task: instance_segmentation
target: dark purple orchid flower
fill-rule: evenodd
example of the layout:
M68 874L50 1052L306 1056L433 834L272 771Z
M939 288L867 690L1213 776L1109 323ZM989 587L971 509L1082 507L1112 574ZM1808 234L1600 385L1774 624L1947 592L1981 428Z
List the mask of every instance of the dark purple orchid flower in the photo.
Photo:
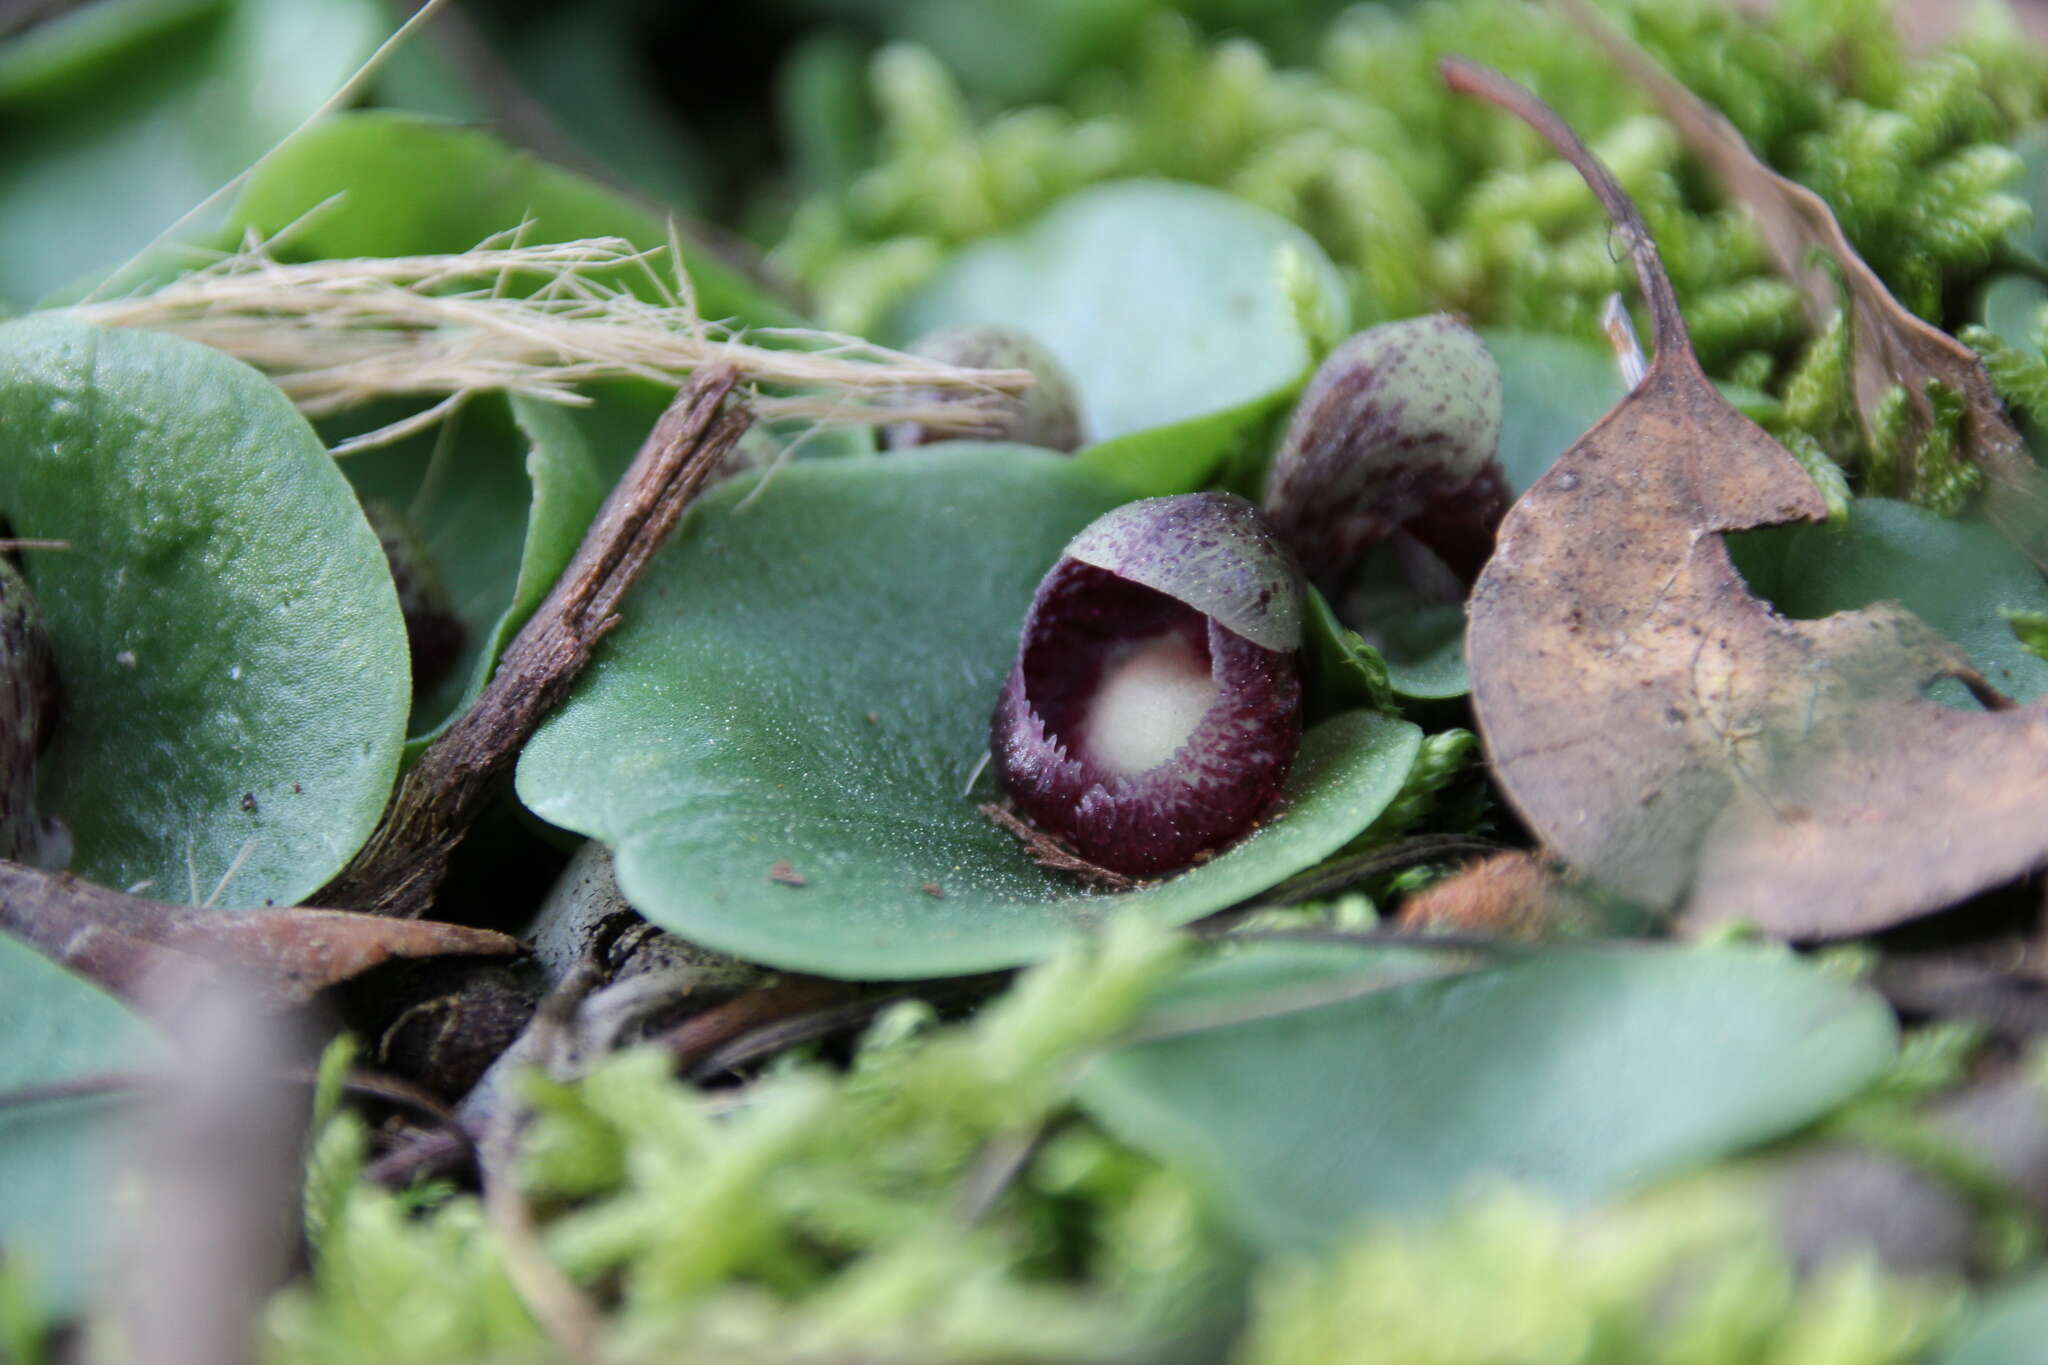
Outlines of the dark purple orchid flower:
M1023 625L1018 655L993 715L990 745L999 778L1024 814L1102 867L1136 876L1176 871L1247 832L1277 797L1300 744L1301 599L1293 562L1250 502L1229 493L1203 493L1143 500L1112 510L1081 532L1042 581Z
M1503 473L1495 457L1502 424L1502 379L1497 365L1477 334L1456 317L1443 314L1378 325L1345 341L1326 357L1304 390L1269 476L1263 510L1314 582L1331 587L1370 547L1392 537L1407 553L1419 548L1454 574L1456 585L1469 586L1491 553L1495 530L1510 501Z

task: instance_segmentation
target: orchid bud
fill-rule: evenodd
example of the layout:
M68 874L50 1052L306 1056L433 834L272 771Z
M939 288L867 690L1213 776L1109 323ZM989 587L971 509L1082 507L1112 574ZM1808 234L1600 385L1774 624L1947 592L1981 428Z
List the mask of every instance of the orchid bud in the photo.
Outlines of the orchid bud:
M1112 510L1081 532L1042 581L1023 624L1017 657L994 712L990 745L999 779L1023 814L1097 864L1122 874L1149 875L1177 870L1247 833L1277 798L1300 743L1302 693L1297 660L1303 635L1300 590L1292 560L1250 503L1232 494L1202 493L1143 500Z
M976 324L947 327L926 334L908 348L914 354L965 368L1028 370L1035 382L1021 394L991 396L993 410L986 424L970 432L932 430L917 422L898 422L882 429L884 448L901 449L966 435L981 439L1009 441L1069 453L1082 444L1080 413L1074 387L1064 368L1046 347L1021 329L1001 324ZM903 402L938 401L950 395L935 388L917 388L904 391Z
M1348 339L1328 355L1305 387L1269 475L1263 510L1314 581L1331 585L1370 548L1397 534L1432 553L1467 585L1491 553L1496 528L1510 498L1496 454L1502 423L1502 379L1497 365L1476 332L1449 314L1382 324Z

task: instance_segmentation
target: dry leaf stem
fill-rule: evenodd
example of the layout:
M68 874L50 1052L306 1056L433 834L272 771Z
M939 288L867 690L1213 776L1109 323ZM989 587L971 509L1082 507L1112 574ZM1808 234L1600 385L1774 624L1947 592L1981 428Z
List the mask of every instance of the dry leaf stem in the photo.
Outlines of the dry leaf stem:
M1903 306L1853 247L1825 199L1764 164L1726 117L1679 82L1585 0L1553 0L1572 20L1606 51L1624 74L1650 97L1696 155L1720 178L1731 197L1748 207L1780 272L1800 290L1809 323L1818 331L1846 307L1853 341L1852 372L1858 418L1873 449L1879 445L1874 422L1880 403L1894 387L1905 389L1911 429L1902 454L1907 478L1937 420L1927 387L1938 382L1964 399L1962 450L1987 475L1987 515L2011 541L2048 566L2048 520L2043 477L1974 352Z
M219 910L177 905L125 894L72 877L0 860L0 931L10 932L59 963L130 1002L149 1008L165 1003L150 991L153 980L160 990L167 966L186 969L193 992L222 972L234 974L270 1008L303 1004L320 990L393 958L450 955L509 955L522 950L516 939L490 931L434 922L400 923L377 917L314 908Z
M600 1358L602 1319L595 1305L545 1253L532 1209L518 1183L519 1137L529 1115L525 1103L510 1100L492 1114L477 1147L485 1213L497 1235L506 1272L518 1294L553 1343L576 1365L594 1365ZM605 973L595 955L586 955L541 1002L522 1042L547 1071L549 1061L566 1048L576 1010L587 994L603 982Z

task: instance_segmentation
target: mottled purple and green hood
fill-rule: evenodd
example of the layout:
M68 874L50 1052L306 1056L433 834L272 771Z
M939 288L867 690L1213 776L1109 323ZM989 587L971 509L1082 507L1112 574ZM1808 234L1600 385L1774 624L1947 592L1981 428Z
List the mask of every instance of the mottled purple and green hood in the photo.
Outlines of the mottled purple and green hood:
M1293 561L1249 502L1228 493L1202 493L1143 500L1113 510L1079 533L1040 584L1021 632L1018 654L991 721L991 748L1000 781L1024 813L1093 862L1133 876L1172 872L1239 838L1273 805L1295 756L1301 735L1301 594Z

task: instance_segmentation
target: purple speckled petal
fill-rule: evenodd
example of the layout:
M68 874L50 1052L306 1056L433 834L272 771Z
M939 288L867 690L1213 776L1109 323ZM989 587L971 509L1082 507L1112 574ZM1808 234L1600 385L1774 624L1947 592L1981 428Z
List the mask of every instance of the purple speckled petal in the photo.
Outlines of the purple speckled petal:
M1494 529L1508 503L1495 459L1502 421L1502 381L1498 367L1478 335L1457 318L1446 314L1382 324L1350 338L1327 356L1305 388L1269 474L1264 511L1314 581L1331 582L1379 540L1404 527L1469 582L1491 550Z
M1151 588L1222 622L1227 628L1270 650L1298 650L1302 637L1300 602L1295 568L1275 534L1251 503L1231 493L1212 492L1143 499L1112 510L1079 533L1065 550L1066 556Z
M1021 809L1043 828L1066 839L1084 856L1112 870L1145 876L1175 870L1246 833L1278 796L1300 741L1301 688L1295 647L1270 648L1188 601L1217 603L1270 638L1299 641L1299 590L1288 558L1242 500L1217 493L1127 504L1086 529L1042 581L1024 625L1017 658L992 716L991 748L998 777ZM1098 732L1105 693L1120 672L1146 656L1188 670L1161 695L1164 710L1200 697L1184 737L1160 761L1139 769L1118 761L1130 748ZM1114 563L1087 562L1073 553L1075 545ZM1173 565L1187 566L1187 579L1175 579ZM1147 524L1161 529L1157 540L1145 537Z

